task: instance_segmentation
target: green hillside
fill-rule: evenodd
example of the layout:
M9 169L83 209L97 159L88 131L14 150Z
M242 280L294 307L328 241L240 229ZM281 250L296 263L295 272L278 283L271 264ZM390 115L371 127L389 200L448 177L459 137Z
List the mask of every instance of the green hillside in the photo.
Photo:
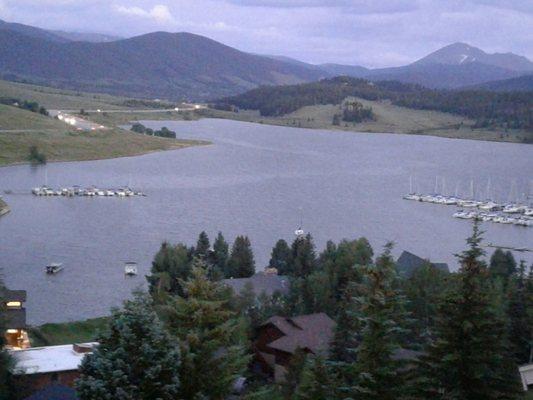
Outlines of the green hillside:
M95 94L56 89L48 87L5 81L0 79L0 97L8 97L36 101L48 109L69 109L78 110L82 108L87 109L119 109L126 108L123 104L127 98L113 96L105 94Z
M347 101L355 100L361 103L366 107L371 107L375 116L375 120L358 123L343 122L338 126L333 125L333 116L341 111L342 106L333 104L305 106L291 113L282 116L274 117L261 116L259 111L249 110L242 110L237 113L217 110L208 110L203 114L206 116L285 126L315 129L331 129L358 132L416 134L456 138L464 138L480 140L519 142L533 142L533 133L520 130L510 130L506 132L502 130L481 128L473 129L474 121L464 117L444 112L412 109L393 105L389 100L373 101L350 97Z
M29 148L36 145L40 153L44 154L48 161L66 161L98 159L137 155L155 151L176 149L199 144L203 142L180 139L168 139L137 134L120 128L113 120L106 121L105 129L93 131L79 131L60 121L48 116L11 106L0 104L0 165L28 162ZM106 109L119 108L125 99L102 95L62 93L56 90L29 85L16 84L0 81L0 96L38 102L48 108L57 107L71 109L101 107ZM124 114L123 123L128 123L128 118L135 119L135 114Z

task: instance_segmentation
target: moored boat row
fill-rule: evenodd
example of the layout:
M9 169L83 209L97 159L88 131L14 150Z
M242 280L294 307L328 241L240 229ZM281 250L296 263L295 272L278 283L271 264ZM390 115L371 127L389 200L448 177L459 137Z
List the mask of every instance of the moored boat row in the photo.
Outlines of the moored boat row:
M519 226L532 227L533 225L533 217L525 216L512 216L506 215L502 213L488 213L484 212L474 211L459 210L453 214L453 217L463 219L473 219L477 218L485 222L491 222L505 224L511 224Z
M77 186L62 188L58 190L45 186L32 188L32 193L36 196L59 196L72 197L76 196L87 197L122 197L147 196L142 192L133 190L127 187L118 189L100 189L96 187L84 188Z

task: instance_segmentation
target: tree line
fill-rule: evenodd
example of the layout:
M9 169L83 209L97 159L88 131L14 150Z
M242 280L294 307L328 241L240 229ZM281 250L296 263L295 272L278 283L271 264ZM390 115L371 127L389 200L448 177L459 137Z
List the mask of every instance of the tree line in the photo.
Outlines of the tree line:
M169 130L167 127L163 127L159 130L154 130L143 125L143 124L137 122L135 123L134 123L130 129L131 131L151 136L155 136L169 138L176 138L176 132L174 131Z
M195 246L163 243L153 260L148 293L138 293L121 308L113 311L107 329L98 337L99 347L83 361L76 391L81 399L225 399L231 397L237 377L247 377L248 386L241 399L296 400L356 399L367 400L434 400L523 399L517 366L531 361L533 306L533 267L516 261L511 253L497 249L486 263L482 243L482 234L476 221L465 250L457 256L460 266L458 272L448 273L434 267L429 261L409 275L402 274L392 256L393 245L389 242L377 256L366 238L327 242L324 249L318 254L311 234L299 236L290 243L280 238L273 247L268 267L276 269L290 280L289 293L256 294L248 284L240 293L234 293L221 279L228 277L248 277L254 273L255 265L251 244L247 236L238 236L231 246L219 232L212 245L206 233L201 232ZM301 350L293 356L284 383L276 385L252 368L252 345L256 329L273 315L292 316L323 311L337 322L328 356L317 356Z
M429 89L419 85L388 81L371 82L363 79L347 77L338 77L315 82L295 85L277 86L263 86L239 95L224 98L214 103L213 107L228 110L236 108L259 110L262 116L282 116L305 106L327 104L341 104L347 97L358 97L368 100L389 100L395 105L422 110L433 110L457 114L475 120L475 127L494 127L506 129L521 129L533 131L533 92L492 92L478 89L462 90Z
M38 102L34 101L21 100L16 98L6 97L0 97L0 104L3 104L20 108L21 109L48 116L49 114L45 107L41 106Z

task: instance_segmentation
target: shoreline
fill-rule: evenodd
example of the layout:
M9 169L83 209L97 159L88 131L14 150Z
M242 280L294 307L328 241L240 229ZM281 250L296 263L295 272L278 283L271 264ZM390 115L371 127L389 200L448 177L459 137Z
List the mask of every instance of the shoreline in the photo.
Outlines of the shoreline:
M0 217L4 216L5 215L11 211L9 206L0 196Z
M495 137L474 137L466 135L452 135L456 130L452 128L443 127L441 128L425 129L411 131L391 130L386 131L377 129L361 127L338 127L333 125L323 126L302 125L298 126L288 123L289 120L296 120L301 118L287 117L264 117L247 114L255 110L243 110L242 114L212 109L208 109L206 113L199 114L197 119L201 119L208 118L230 120L257 124L290 128L297 128L319 130L325 130L335 132L362 133L371 134L397 134L413 136L426 136L443 138L503 143L526 144L533 145L533 132L523 132L532 138L527 141L513 140L510 138L507 140ZM496 135L500 133L494 131L472 131L475 133L490 134Z
M46 164L39 164L35 166L37 167L43 166L47 164L66 163L82 162L91 161L97 161L110 160L122 158L135 157L161 152L171 151L184 149L197 146L205 146L212 145L212 142L206 141L197 140L193 140L190 144L183 143L179 144L172 148L164 149L157 149L142 151L135 153L116 156L110 157L101 157L73 159L58 160L48 160ZM10 163L4 164L0 164L0 168L6 168L11 167L28 165L32 165L32 163L28 161L21 161L19 162Z

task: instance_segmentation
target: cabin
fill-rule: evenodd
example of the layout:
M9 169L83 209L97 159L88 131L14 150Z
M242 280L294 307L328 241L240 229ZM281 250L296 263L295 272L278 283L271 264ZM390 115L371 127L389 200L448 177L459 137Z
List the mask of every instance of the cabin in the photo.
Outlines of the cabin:
M403 276L408 278L412 276L414 272L428 262L428 261L414 254L407 251L403 251L396 263L397 269L399 274ZM450 273L449 269L448 264L444 263L431 263L432 266L439 270L443 272Z
M64 388L74 388L75 381L79 376L79 368L85 355L91 353L98 343L94 342L89 343L73 344L30 348L10 352L16 362L13 377L14 384L21 398L32 396L37 399L39 394L56 391L69 391Z
M528 364L519 367L519 372L521 379L522 384L524 391L529 391L530 389L533 390L533 364Z
M4 287L0 287L0 298L2 302L1 317L5 322L6 330L4 333L6 344L6 348L11 349L24 349L30 346L28 335L26 331L26 313L25 304L27 295L25 290L10 290Z
M221 282L227 286L232 288L234 293L238 295L244 290L246 286L250 286L257 297L258 296L263 293L270 297L274 295L276 292L282 294L288 294L290 286L290 282L288 276L277 275L277 272L268 271L263 273L258 273L248 278L237 278L225 279Z
M327 356L329 352L330 344L333 338L336 323L324 313L307 314L289 318L280 316L273 316L258 328L253 346L255 357L255 368L261 371L276 382L280 382L284 380L287 369L293 355L299 349L311 354Z

